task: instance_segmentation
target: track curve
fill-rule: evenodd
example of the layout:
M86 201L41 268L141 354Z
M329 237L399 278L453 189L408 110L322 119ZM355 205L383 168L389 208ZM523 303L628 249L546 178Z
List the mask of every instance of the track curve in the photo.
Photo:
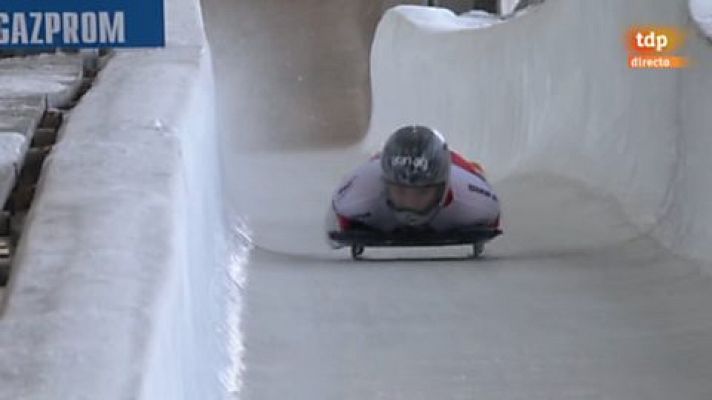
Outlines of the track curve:
M246 351L243 399L585 399L706 400L712 397L712 294L712 281L697 263L673 256L627 221L618 203L580 184L555 175L511 175L494 183L504 202L505 236L492 242L482 260L453 260L470 249L436 249L413 253L396 250L373 251L375 256L393 260L353 263L346 250L335 252L326 247L322 237L323 219L331 191L342 174L368 155L358 143L368 124L368 44L382 7L349 1L259 1L204 0L206 25L214 50L231 199L235 212L252 232L254 247L248 267L243 324ZM425 262L409 260L413 255L435 259Z

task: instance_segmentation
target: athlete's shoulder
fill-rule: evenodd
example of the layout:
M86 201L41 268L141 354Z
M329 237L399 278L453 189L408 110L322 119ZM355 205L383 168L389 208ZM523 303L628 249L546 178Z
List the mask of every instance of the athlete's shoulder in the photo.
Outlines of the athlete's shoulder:
M486 198L493 201L498 202L498 198L490 184L485 180L484 176L471 172L461 168L453 168L451 172L450 181L450 188L453 193L454 201L468 203Z
M383 185L380 173L380 164L374 160L370 160L356 167L344 180L335 192L332 200L335 211L344 216L352 216L368 212L379 199L383 191Z
M453 169L457 169L465 171L469 173L477 176L481 179L486 181L485 174L483 167L479 163L469 160L456 151L451 150L451 161Z

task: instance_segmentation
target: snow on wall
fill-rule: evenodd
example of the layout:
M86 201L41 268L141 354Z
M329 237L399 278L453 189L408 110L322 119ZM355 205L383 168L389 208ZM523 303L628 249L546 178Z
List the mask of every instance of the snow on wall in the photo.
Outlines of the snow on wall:
M35 56L23 57L11 57L0 60L0 75L3 79L0 85L0 98L39 96L45 97L48 107L63 107L72 100L81 84L81 80L83 76L83 59L75 55L53 54L40 54Z
M220 399L231 386L220 374L234 363L225 349L231 326L224 326L231 289L226 259L229 248L223 234L218 155L213 120L213 88L210 52L204 37L198 1L178 0L166 3L168 47L163 50L119 51L98 77L94 87L72 111L58 143L45 165L43 175L17 254L0 327L0 377L0 399Z
M454 147L483 162L494 181L520 174L551 173L580 181L602 194L619 200L628 217L638 226L641 233L649 232L675 210L689 221L662 230L670 237L689 228L701 233L699 246L709 238L709 217L691 222L701 214L712 217L708 191L698 189L702 185L710 186L703 149L710 149L709 136L702 133L710 124L710 56L710 47L699 38L691 38L699 65L688 71L647 71L627 69L623 35L629 26L648 23L684 26L689 22L687 1L547 0L543 5L501 24L482 29L468 27L459 22L459 17L446 10L403 5L388 11L379 25L372 51L373 114L365 146L370 150L378 148L386 136L397 126L416 122L434 125L448 137ZM687 209L689 200L696 207ZM678 109L681 99L685 105Z
M712 40L712 3L708 0L690 0L690 9L691 15L705 35Z

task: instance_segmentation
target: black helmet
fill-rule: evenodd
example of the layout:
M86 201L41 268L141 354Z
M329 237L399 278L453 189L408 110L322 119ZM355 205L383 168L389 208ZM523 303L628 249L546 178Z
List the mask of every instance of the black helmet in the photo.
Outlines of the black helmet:
M403 222L409 225L416 225L423 224L431 219L437 211L445 193L450 174L451 156L447 144L441 135L433 129L423 126L407 126L399 129L387 140L381 155L381 163L384 180L388 186L389 204L397 213L397 217ZM432 188L433 192L429 196L432 200L417 209L400 207L393 195L391 190L394 186L398 189L407 188Z
M381 155L381 164L384 178L387 182L407 186L428 186L447 182L450 172L451 156L444 138L436 131L427 127L414 125L400 128L387 140Z

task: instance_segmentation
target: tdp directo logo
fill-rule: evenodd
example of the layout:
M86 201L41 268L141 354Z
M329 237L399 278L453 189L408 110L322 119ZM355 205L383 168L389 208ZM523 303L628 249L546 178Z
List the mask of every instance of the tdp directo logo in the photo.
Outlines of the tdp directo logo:
M636 69L667 69L682 68L688 66L688 60L684 57L676 54L683 46L685 37L683 32L674 27L668 26L636 26L629 29L626 36L626 41L628 49L628 67Z

